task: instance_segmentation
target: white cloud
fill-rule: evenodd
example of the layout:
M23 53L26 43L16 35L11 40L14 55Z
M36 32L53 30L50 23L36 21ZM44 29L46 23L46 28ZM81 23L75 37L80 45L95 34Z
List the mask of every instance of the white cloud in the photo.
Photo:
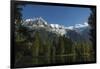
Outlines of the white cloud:
M84 25L88 26L90 25L86 22L85 21Z
M77 24L76 23L75 28L80 28L89 26L88 25L88 23L86 22L83 24Z
M82 24L76 24L73 26L69 26L65 28L67 29L72 29L77 28L81 28L89 26L87 22L86 22Z

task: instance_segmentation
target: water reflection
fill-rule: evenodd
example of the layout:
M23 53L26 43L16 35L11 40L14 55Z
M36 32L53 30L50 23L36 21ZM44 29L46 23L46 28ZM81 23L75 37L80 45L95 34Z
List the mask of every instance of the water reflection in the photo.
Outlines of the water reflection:
M35 65L39 65L52 64L60 64L58 63L62 64L71 63L80 62L84 62L87 61L85 62L89 61L93 61L93 58L87 58L90 57L85 55L77 56L78 55L74 56L76 55L72 56L66 56L62 55L64 56L47 56L49 57L42 56L34 57L33 59L33 63L31 64Z

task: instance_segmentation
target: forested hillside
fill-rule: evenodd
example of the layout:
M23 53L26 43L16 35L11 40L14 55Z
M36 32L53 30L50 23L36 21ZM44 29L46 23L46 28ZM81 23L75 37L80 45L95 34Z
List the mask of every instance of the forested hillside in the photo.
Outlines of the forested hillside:
M91 26L92 27L93 25L93 29L88 29L89 32L85 31L81 33L76 31L77 30L72 30L66 29L61 26L57 25L54 26L53 24L49 25L42 19L41 18L36 20L37 21L30 22L26 22L22 19L22 15L21 12L22 8L17 5L15 7L14 15L15 13L15 18L14 22L15 26L15 33L14 31L15 36L14 39L15 37L14 44L15 42L14 49L14 56L15 62L14 66L17 67L22 67L43 65L58 64L64 64L81 63L94 62L96 58L95 57L95 51L93 41L95 41L95 29L92 22L91 21L95 18L93 17L94 11L93 9L92 12L89 18L89 23ZM85 30L87 30L86 28ZM83 34L85 35L82 35Z

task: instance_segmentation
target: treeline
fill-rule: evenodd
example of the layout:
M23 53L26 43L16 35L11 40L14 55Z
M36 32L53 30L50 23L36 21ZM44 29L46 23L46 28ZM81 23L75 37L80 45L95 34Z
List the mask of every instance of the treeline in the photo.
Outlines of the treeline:
M52 39L49 37L50 35L44 39L42 38L44 37L43 35L41 39L41 35L42 35L40 32L36 31L34 35L32 36L34 37L30 36L33 31L29 32L27 28L22 26L23 25L15 25L17 26L16 28L15 35L16 33L15 40L15 65L16 67L25 66L32 66L36 65L49 64L64 63L70 63L81 62L94 61L94 53L92 44L89 42L74 42L70 39L64 36L61 36L53 38ZM45 42L42 41L44 40ZM55 39L56 38L58 39Z
M45 44L43 41L40 36L41 34L38 32L35 33L34 37L31 37L30 35L30 31L28 31L26 27L24 27L21 25L22 17L21 11L22 9L19 4L16 4L14 7L15 12L14 10L15 18L14 16L15 20L14 18L15 24L14 22L15 26L15 40L14 51L15 63L14 67L19 67L40 65L45 64L45 65L48 64L67 63L82 62L95 61L95 58L96 60L94 53L95 55L95 49L94 44L93 44L89 42L74 42L70 39L69 38L65 38L65 36L62 36L58 37L58 40L52 39L52 41L49 37L45 40ZM96 23L95 15L96 17L95 12L95 10L91 10L92 12L89 18L89 23L90 25L93 29L90 34L94 37L94 38L90 39L94 42L95 41L95 24L96 26L95 21Z

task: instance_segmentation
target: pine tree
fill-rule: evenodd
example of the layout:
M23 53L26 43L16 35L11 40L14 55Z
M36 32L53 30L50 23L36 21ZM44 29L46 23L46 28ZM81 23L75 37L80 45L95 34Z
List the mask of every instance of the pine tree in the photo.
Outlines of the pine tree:
M46 54L48 63L52 62L50 61L51 59L51 44L49 40L48 39L46 44L47 46L47 50Z
M90 8L91 12L90 17L89 15L88 23L91 27L90 33L91 37L90 39L92 43L93 46L92 46L94 54L93 53L94 58L94 62L96 59L96 45L95 47L96 41L96 7L94 8Z
M35 37L33 41L33 46L31 47L32 51L33 61L33 63L38 64L39 51L40 45L40 37L38 32L36 32L34 36Z
M91 9L91 13L88 20L88 23L91 27L90 33L91 37L90 39L95 47L96 39L95 41L96 37L96 8L91 8L90 11ZM95 52L95 48L94 46L94 50Z

